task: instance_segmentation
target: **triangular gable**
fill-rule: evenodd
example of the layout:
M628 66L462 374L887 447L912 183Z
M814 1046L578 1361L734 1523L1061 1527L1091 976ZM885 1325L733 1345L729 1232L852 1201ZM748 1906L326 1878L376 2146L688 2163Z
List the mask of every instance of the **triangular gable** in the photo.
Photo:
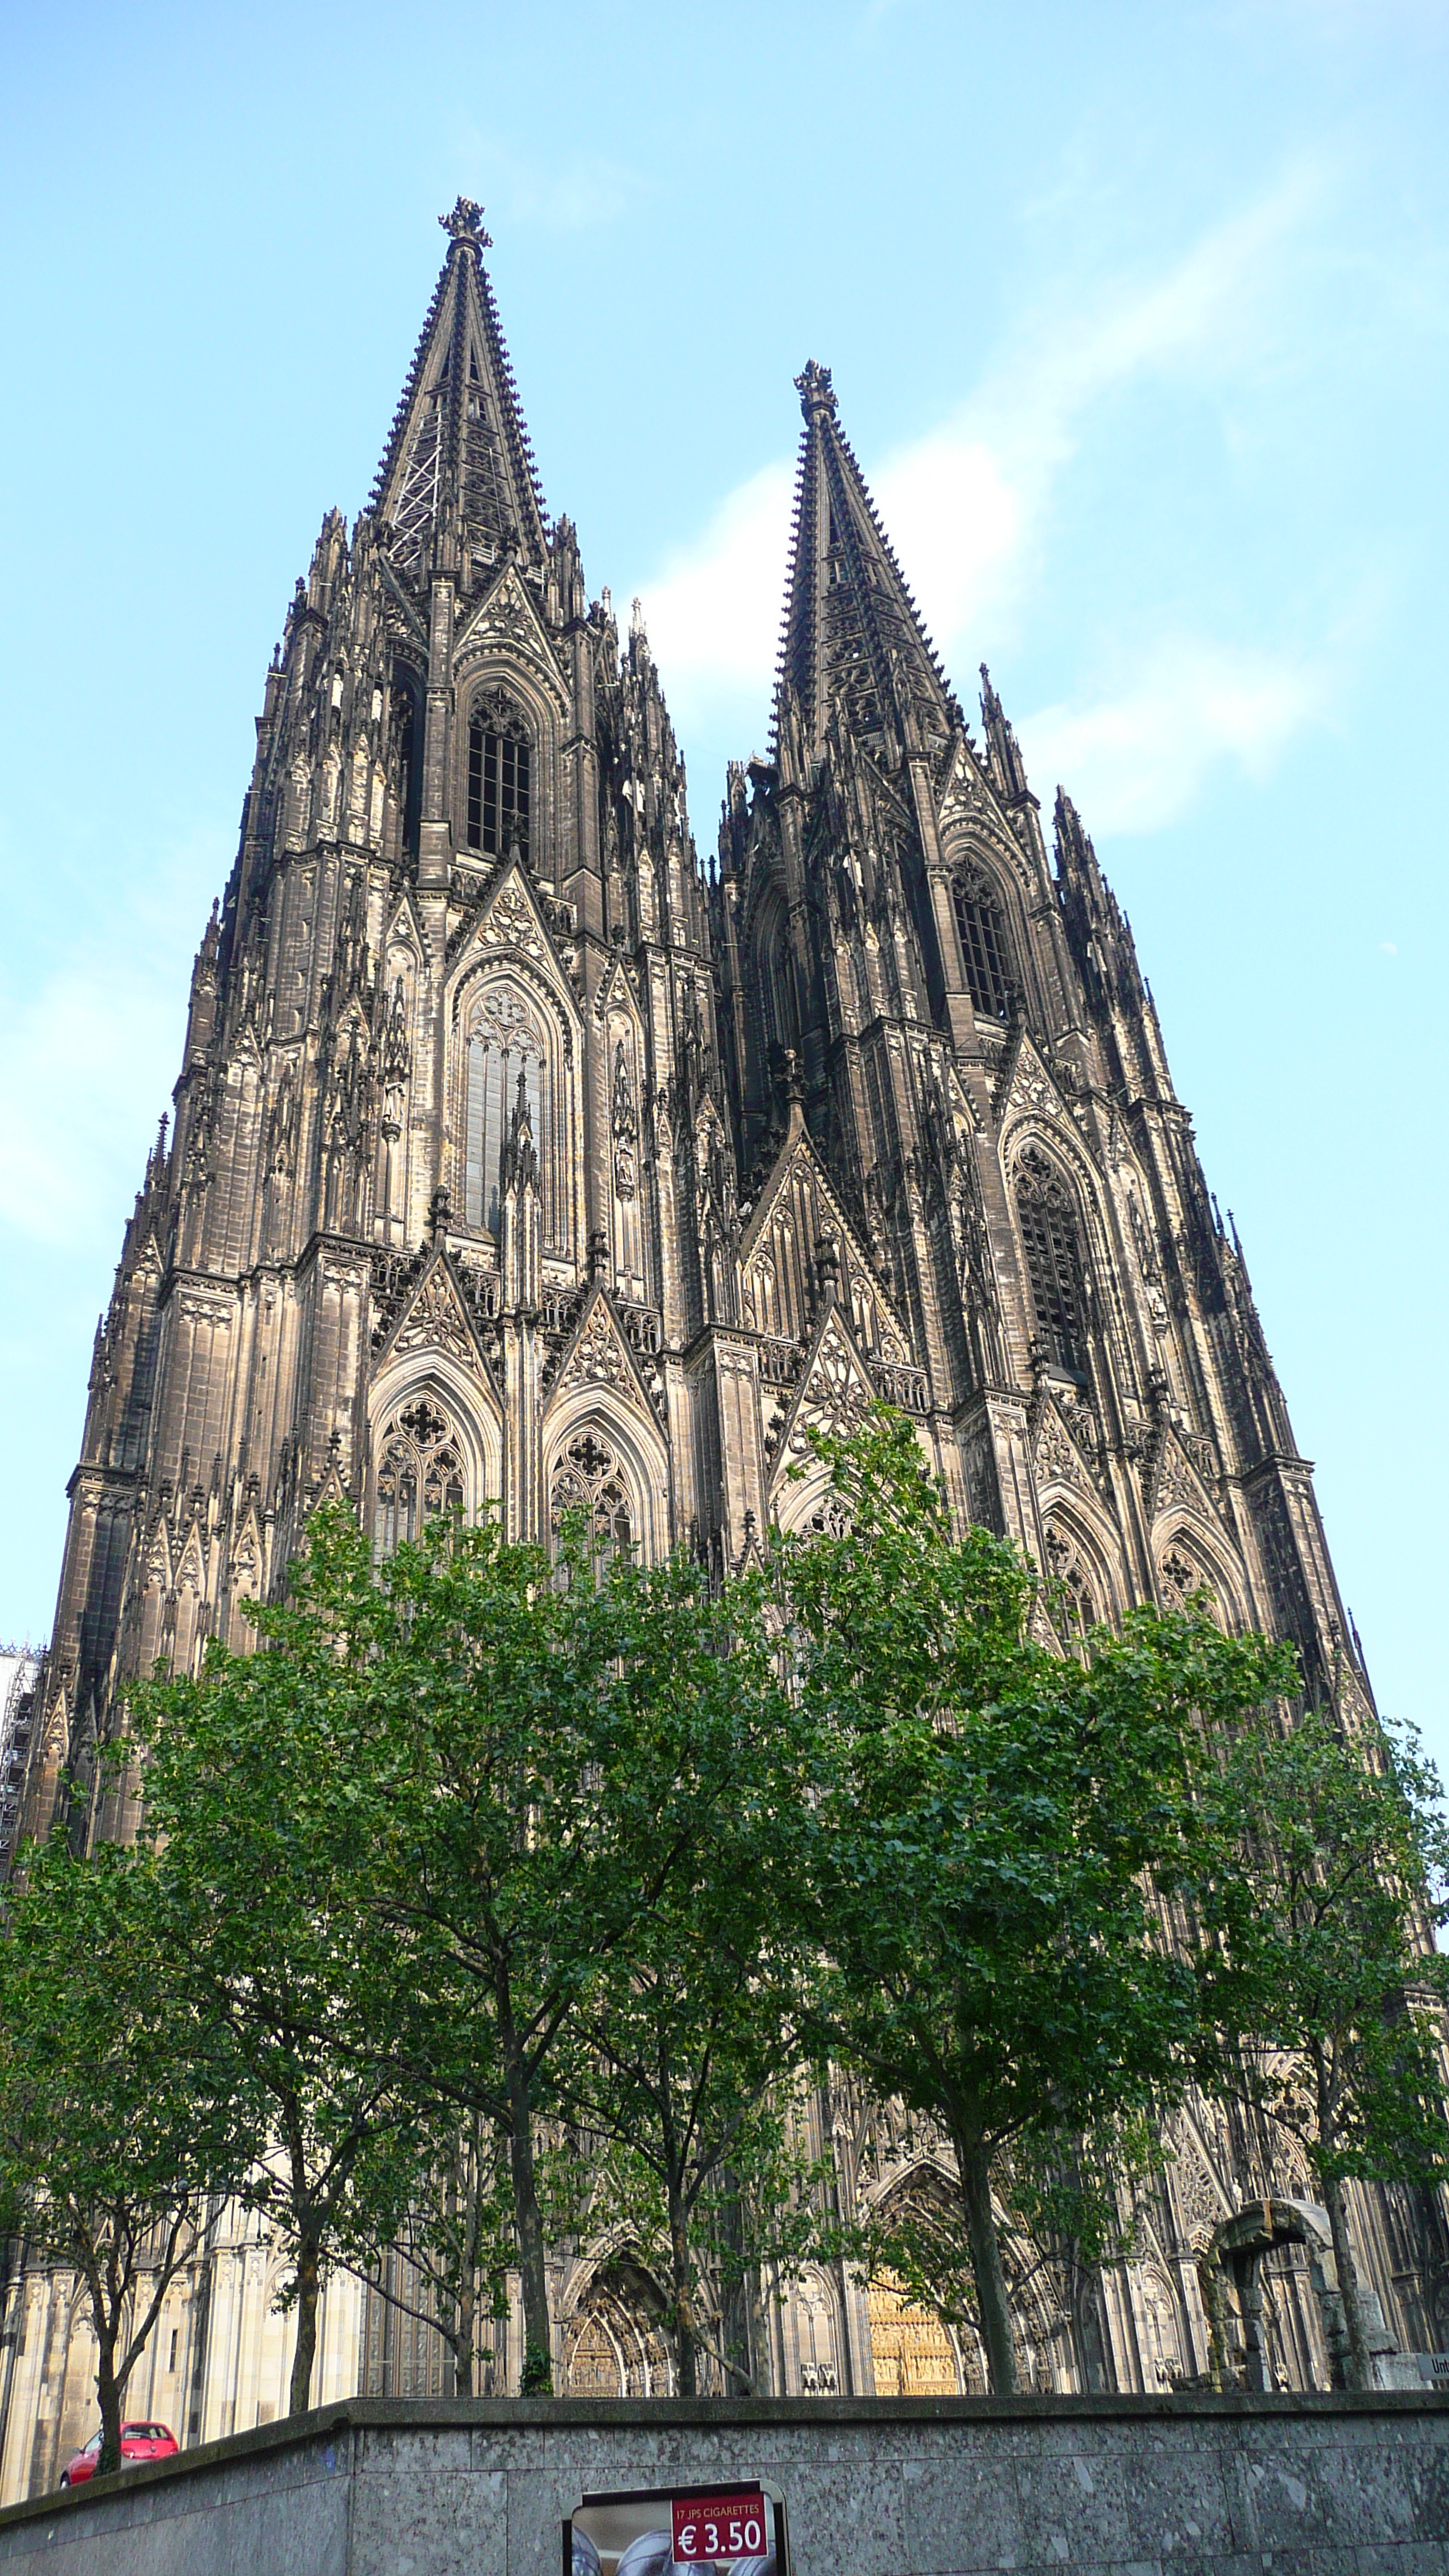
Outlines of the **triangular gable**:
M577 1019L577 1002L536 891L520 861L509 858L487 888L477 908L450 943L452 964L479 952L516 953L549 970L549 982Z
M1218 1504L1214 1501L1172 1426L1164 1424L1161 1431L1149 1481L1147 1512L1149 1527L1162 1515L1181 1508L1212 1524L1222 1518Z
M411 947L420 960L426 953L426 944L422 928L410 890L404 889L392 909L384 934L384 944L400 944Z
M642 1410L652 1422L655 1413L634 1354L602 1287L596 1283L584 1302L572 1340L565 1347L547 1400L551 1412L567 1397L583 1389L609 1387Z
M373 1366L376 1375L389 1361L423 1351L442 1353L491 1384L491 1368L478 1340L445 1247L437 1245L431 1253L398 1314Z
M1086 1494L1096 1495L1095 1480L1060 1405L1049 1393L1041 1396L1032 1456L1038 1489L1057 1483L1073 1487Z
M562 673L559 655L531 590L514 565L508 563L481 600L467 624L454 639L454 663L494 642L531 655L557 683Z
M1024 1022L1018 1022L996 1087L995 1106L998 1123L1003 1125L1008 1115L1028 1113L1056 1117L1067 1114L1065 1100L1053 1075Z
M938 825L944 831L955 821L987 815L994 821L998 818L997 807L984 771L966 743L958 739L954 746L938 800Z
M854 1336L837 1303L831 1301L822 1315L774 1451L766 1450L772 1457L770 1484L772 1494L793 1467L807 1464L813 1455L809 1434L816 1429L844 1438L857 1429L870 1404L876 1400L876 1389Z
M758 1286L753 1273L769 1250L768 1240L783 1199L800 1174L808 1174L838 1239L842 1266L842 1290L847 1301L858 1290L871 1306L881 1344L881 1355L903 1365L912 1365L914 1355L904 1328L874 1270L860 1236L840 1200L805 1125L800 1103L791 1103L788 1127L778 1157L762 1186L744 1231L739 1258L748 1311ZM757 1303L755 1329L771 1329L758 1320L759 1308ZM814 1244L803 1247L813 1260Z
M594 1007L596 1016L601 1022L610 1007L622 1007L637 1021L642 1021L641 1007L631 971L622 953L616 949L610 957L596 995Z

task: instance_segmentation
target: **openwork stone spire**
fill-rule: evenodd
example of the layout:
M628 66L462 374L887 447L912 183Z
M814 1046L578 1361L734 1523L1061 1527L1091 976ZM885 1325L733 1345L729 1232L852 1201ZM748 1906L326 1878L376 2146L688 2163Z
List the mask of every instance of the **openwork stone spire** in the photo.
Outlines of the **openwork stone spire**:
M781 742L796 739L807 762L819 758L833 716L855 739L893 762L914 739L950 731L952 712L944 677L847 438L840 428L831 371L811 359L795 380L804 418L778 680L776 722Z
M421 577L432 569L453 570L465 545L484 558L512 554L541 565L547 549L547 514L482 252L491 246L478 203L462 196L438 222L450 237L449 252L433 296L372 493L372 510L390 530L394 559L402 571Z

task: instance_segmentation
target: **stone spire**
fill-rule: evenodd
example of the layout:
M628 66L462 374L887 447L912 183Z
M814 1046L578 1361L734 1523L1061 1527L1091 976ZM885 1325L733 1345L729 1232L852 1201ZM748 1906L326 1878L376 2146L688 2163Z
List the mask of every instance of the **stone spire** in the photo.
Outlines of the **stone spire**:
M954 714L941 669L849 444L840 428L830 370L811 360L796 381L804 417L777 693L776 726L783 770L798 756L811 764L820 757L832 720L892 764L923 735L950 733Z
M451 213L438 219L450 237L450 248L432 299L371 496L372 511L390 529L394 561L406 572L423 577L430 569L455 570L458 551L466 545L485 558L514 552L531 565L542 566L547 554L546 510L482 252L491 245L477 204L461 196Z

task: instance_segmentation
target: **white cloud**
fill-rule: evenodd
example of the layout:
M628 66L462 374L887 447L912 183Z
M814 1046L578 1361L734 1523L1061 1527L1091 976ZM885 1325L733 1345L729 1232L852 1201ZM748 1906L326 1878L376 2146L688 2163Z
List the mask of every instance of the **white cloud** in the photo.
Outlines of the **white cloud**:
M1159 643L1146 666L1114 695L1044 708L1018 725L1029 770L1046 800L1049 782L1066 781L1091 830L1125 832L1151 831L1178 818L1189 807L1215 767L1228 760L1256 779L1265 775L1292 735L1324 713L1328 677L1323 665L1285 655L1228 647L1190 637L1175 637Z
M791 467L780 461L766 466L727 496L697 540L666 561L658 577L644 586L642 594L651 649L663 676L675 722L703 715L714 698L751 695L765 715L778 636L789 540L793 480Z
M644 176L626 165L597 154L582 155L563 163L523 154L503 140L476 135L468 156L471 165L489 171L489 208L502 211L511 227L533 227L556 234L607 226L631 210L649 190Z
M983 654L999 653L1040 580L1054 496L1095 406L1125 386L1146 378L1204 386L1234 377L1273 346L1273 311L1286 247L1322 194L1319 177L1302 167L1242 213L1215 226L1153 279L1111 283L1066 309L1040 308L1016 332L973 393L936 427L865 468L932 639L957 677ZM790 468L777 461L729 493L700 535L641 586L652 642L676 721L715 732L727 717L760 726L769 704L786 563ZM1234 745L1248 745L1257 724L1274 740L1290 723L1302 677L1260 662L1228 730ZM1222 709L1232 691L1225 675L1215 681L1216 717L1203 716L1203 736L1229 721ZM1055 729L1106 719L1054 710ZM1141 791L1141 808L1161 809L1167 792L1162 785ZM1217 669L1206 646L1200 676Z

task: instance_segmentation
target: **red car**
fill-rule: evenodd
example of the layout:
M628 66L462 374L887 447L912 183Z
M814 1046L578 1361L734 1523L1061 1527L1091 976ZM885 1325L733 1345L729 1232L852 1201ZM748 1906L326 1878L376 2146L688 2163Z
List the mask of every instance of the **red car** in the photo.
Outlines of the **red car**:
M178 2453L179 2445L168 2427L156 2421L123 2422L120 2435L121 2465L168 2457ZM60 2479L60 2487L67 2488L89 2480L95 2475L102 2444L102 2434L98 2431L87 2444L72 2457Z

